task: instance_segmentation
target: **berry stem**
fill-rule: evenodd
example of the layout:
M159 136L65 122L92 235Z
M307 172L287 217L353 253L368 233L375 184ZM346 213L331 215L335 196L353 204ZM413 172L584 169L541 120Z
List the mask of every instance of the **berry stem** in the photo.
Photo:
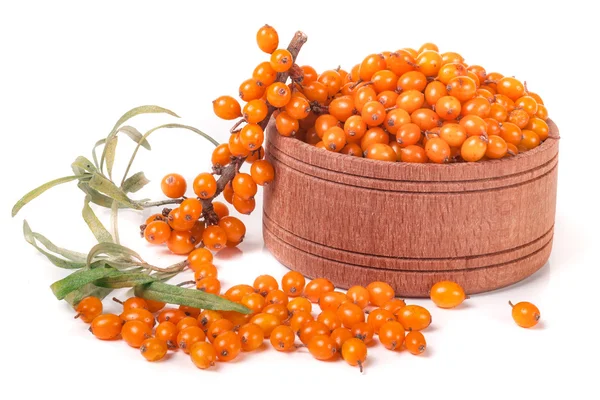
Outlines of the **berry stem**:
M514 305L509 299L508 304L512 307L514 307Z

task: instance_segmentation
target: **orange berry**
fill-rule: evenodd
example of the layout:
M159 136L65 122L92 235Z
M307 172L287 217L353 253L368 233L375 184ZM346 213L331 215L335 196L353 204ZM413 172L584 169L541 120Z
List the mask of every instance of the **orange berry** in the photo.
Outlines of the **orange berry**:
M258 313L251 318L250 322L259 326L262 330L265 338L269 338L274 328L282 324L281 323L280 319L276 316L272 314L262 313Z
M430 325L432 320L431 315L428 310L423 307L416 305L407 305L399 310L394 314L397 318L398 322L402 324L406 330L413 331L418 331L422 330L426 328Z
M194 271L201 266L207 263L212 263L213 259L213 255L208 249L204 248L198 248L191 252L188 256L188 261L190 268Z
M509 304L512 308L512 315L514 322L521 327L526 328L530 328L538 324L540 317L540 312L538 308L533 304L529 302L520 302L516 304L512 304L509 300Z
M146 339L149 338L152 333L152 328L143 322L138 320L131 320L122 325L121 336L126 343L130 346L135 348L139 348Z
M217 225L213 225L207 227L204 231L202 238L204 244L208 249L212 251L216 251L220 250L224 247L227 242L227 234L225 230L221 227Z
M343 343L341 353L343 358L349 365L354 366L359 366L360 372L363 372L363 366L366 360L367 354L367 349L366 345L362 340L355 338L351 338Z
M161 360L166 354L168 350L167 343L157 338L149 338L142 343L140 347L140 351L146 360L152 362Z
M462 287L455 282L449 281L440 281L433 285L430 291L430 298L439 308L453 308L461 304L467 297Z
M379 329L378 333L380 341L386 349L391 350L397 350L401 349L405 339L405 330L402 324L396 321L389 321L382 324Z
M250 174L254 182L258 185L263 186L273 181L275 173L272 165L269 161L265 160L258 160L252 164Z
M243 352L244 351L253 351L259 348L263 344L264 338L264 333L260 326L253 323L248 323L240 327L238 331L238 336L240 339Z
M196 282L196 288L207 293L218 295L220 294L221 286L220 281L215 277L206 277Z
M322 278L316 278L309 282L304 288L303 294L310 302L317 303L322 293L324 293L333 291L335 288L333 284L328 279Z
M177 325L181 320L187 316L184 311L179 309L175 309L169 308L170 309L165 309L158 314L157 319L160 324L161 323L167 321Z
M405 347L410 353L414 355L418 355L424 352L426 348L426 343L424 335L418 331L411 331L406 335L405 340Z
M76 313L75 318L80 318L83 322L87 323L91 323L97 316L101 315L103 308L102 301L98 298L93 296L89 296L84 298L79 302L75 308Z
M255 279L253 286L256 292L265 297L270 292L279 289L278 281L273 277L269 275L261 275Z
M185 179L180 175L175 173L171 173L166 175L161 182L161 187L162 191L167 197L172 198L179 198L186 194L187 184Z
M231 361L237 357L241 350L241 342L237 334L231 331L226 332L222 333L214 340L213 345L217 355L217 358L221 361Z
M366 288L369 292L370 303L375 306L380 307L384 304L390 300L394 298L395 294L393 288L387 283L378 281L370 283Z
M271 26L266 24L259 29L256 35L256 40L259 48L264 52L270 54L274 52L277 48L279 44L279 39L277 31Z
M311 312L312 310L312 305L310 301L306 298L304 297L297 297L288 302L288 303L287 307L290 312L294 313L298 311Z
M105 340L111 340L117 338L121 331L122 327L125 322L118 316L114 314L101 314L94 318L91 324L90 330L98 339Z
M195 179L193 185L194 193L199 197L203 199L208 199L214 196L216 192L217 188L217 184L216 180L212 174L208 173L200 173Z
M202 369L206 369L214 366L217 359L217 354L215 349L210 343L204 342L196 342L191 348L189 352L191 360L198 368Z
M239 95L242 100L248 102L253 100L260 99L264 95L266 87L264 86L262 82L257 80L253 78L251 78L242 82L239 88ZM241 110L240 113L241 116Z
M239 102L231 96L221 96L212 102L213 104L213 110L218 117L226 120L230 120L235 119L242 116L241 112L241 108Z
M210 324L206 332L206 337L212 344L216 338L221 334L225 332L232 331L234 330L234 324L228 320L223 318L215 321Z
M211 324L216 321L223 319L223 315L219 312L211 310L204 310L199 314L198 318L198 323L205 333L207 332Z
M189 354L192 347L196 343L205 341L206 337L202 329L198 326L190 326L180 330L180 331L177 337L177 342L178 346L184 353Z
M381 306L382 309L390 311L392 314L399 310L401 308L405 306L406 306L405 301L400 299L395 298L388 301Z
M395 315L391 312L382 308L378 308L370 312L367 319L367 323L373 327L375 333L378 334L381 326L385 323L391 321L396 321Z
M293 58L291 54L288 50L284 49L276 49L272 54L270 60L271 67L277 72L280 73L285 72L289 70L293 64Z
M337 314L341 321L344 327L351 328L356 324L360 322L364 322L365 319L364 310L357 305L353 303L348 302L340 305L337 310Z
M264 141L264 132L261 126L257 125L259 124L247 123L242 129L239 133L239 140L242 146L244 146L247 150L252 151L256 150L261 147Z
M280 325L273 330L270 336L270 341L273 347L278 351L283 351L281 352L289 351L294 349L295 335L290 326Z

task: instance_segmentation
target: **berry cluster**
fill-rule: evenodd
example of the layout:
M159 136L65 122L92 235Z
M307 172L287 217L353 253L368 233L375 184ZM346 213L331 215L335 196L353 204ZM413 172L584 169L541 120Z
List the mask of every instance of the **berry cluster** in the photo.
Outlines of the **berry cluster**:
M240 98L248 103L242 109L235 98L221 97L215 103L215 112L220 118L231 119L241 116L246 124L238 135L233 135L230 142L255 145L262 142L264 132L255 125L266 118L269 105L277 109L274 114L276 127L281 135L295 137L310 144L330 151L378 160L422 163L473 162L488 159L499 159L535 148L549 136L548 113L540 96L528 90L519 80L494 72L488 73L480 65L467 65L460 54L452 52L440 53L436 44L426 43L417 50L409 48L369 55L347 72L339 68L318 73L310 66L297 66L288 50L278 49L278 38L276 30L268 25L258 30L257 41L261 50L271 54L270 60L257 66L251 79L243 82L239 92ZM292 83L275 82L277 73L288 72Z
M340 356L349 364L362 369L367 357L367 347L375 342L375 337L389 351L399 351L403 348L415 355L423 354L427 345L423 332L432 322L431 313L423 306L409 305L397 298L391 286L384 282L373 282L366 287L354 286L345 293L337 291L329 280L320 277L307 283L303 275L293 270L284 275L280 283L274 277L267 275L258 276L252 285L241 284L231 287L222 296L244 305L250 310L250 314L196 309L190 307L166 308L164 303L133 297L124 302L114 299L123 305L122 314L102 314L102 302L94 297L87 297L78 304L75 315L91 325L90 330L98 339L107 340L121 338L131 346L139 349L147 360L156 361L164 357L168 350L179 350L188 355L198 368L205 369L215 365L215 361L232 361L242 352L249 352L260 348L266 338L275 350L282 352L292 352L304 347L316 360L332 360ZM221 285L217 279L211 253L203 248L190 254L190 266L195 272L198 283L212 278L212 283L200 289L221 294ZM467 298L462 287L454 282L441 281L431 288L431 299L439 308L455 308ZM522 302L512 306L512 317L518 325L529 328L537 324L540 317L539 311L532 303ZM315 304L321 310L317 315L313 313Z

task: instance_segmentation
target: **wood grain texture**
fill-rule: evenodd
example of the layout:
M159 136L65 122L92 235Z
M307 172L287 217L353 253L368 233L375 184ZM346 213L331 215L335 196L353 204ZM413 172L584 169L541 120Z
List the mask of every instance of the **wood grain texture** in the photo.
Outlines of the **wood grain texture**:
M343 287L370 279L391 280L398 293L407 296L426 296L431 285L441 278L458 280L472 293L494 289L520 280L537 270L547 261L551 248L556 203L558 148L558 129L550 120L551 137L534 150L506 159L476 163L462 163L446 165L389 163L351 157L318 149L296 140L279 136L272 123L267 130L267 157L274 165L277 179L264 190L263 231L267 248L286 266L312 276L324 276Z

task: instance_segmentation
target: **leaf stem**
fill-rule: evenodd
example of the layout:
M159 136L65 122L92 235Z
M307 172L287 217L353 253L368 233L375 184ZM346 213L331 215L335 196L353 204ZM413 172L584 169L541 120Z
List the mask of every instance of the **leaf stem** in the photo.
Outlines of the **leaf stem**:
M153 271L161 273L167 273L180 272L188 266L188 262L187 258L182 261L172 265L168 267L163 268L154 266L145 262L140 262L135 264L147 270Z
M151 202L147 202L141 203L139 204L144 208L158 207L160 206L174 204L180 204L182 203L184 199L182 198L178 198L180 199L169 199Z

